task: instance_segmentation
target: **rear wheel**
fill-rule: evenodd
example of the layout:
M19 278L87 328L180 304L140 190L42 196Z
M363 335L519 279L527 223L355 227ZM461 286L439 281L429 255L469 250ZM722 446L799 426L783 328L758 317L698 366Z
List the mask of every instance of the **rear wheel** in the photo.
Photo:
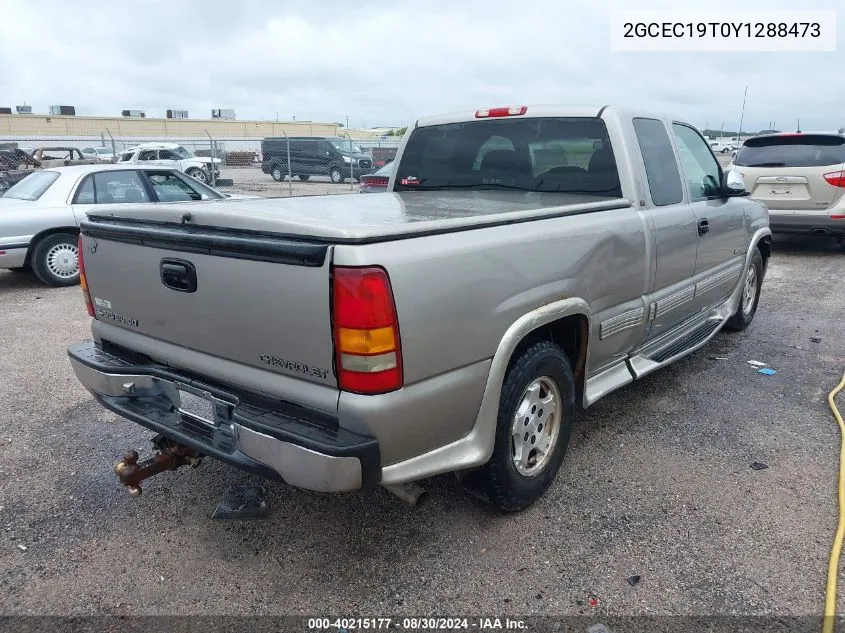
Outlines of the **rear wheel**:
M569 360L559 346L549 340L541 340L532 344L512 363L502 387L494 448L491 458L482 468L463 477L464 484L483 499L501 510L512 512L523 510L540 498L552 484L560 468L569 443L575 415L575 384Z
M280 182L284 179L284 175L285 175L280 166L274 165L271 170L271 176L275 181Z
M750 263L743 277L740 300L737 310L728 320L725 325L728 330L741 331L748 327L756 314L763 278L763 260L760 252L756 247Z
M302 181L307 181L310 179L310 175L309 175L302 174L297 177Z
M43 283L53 286L70 286L79 283L78 248L78 237L73 234L60 233L47 236L39 241L33 249L31 259L32 268L36 275Z
M339 184L343 182L344 178L340 168L338 167L332 167L329 172L329 175L332 183Z

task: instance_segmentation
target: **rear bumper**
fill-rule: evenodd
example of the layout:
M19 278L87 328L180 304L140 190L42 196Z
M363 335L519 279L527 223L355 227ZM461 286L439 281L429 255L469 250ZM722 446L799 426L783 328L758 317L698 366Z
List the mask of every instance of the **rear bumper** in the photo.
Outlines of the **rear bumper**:
M91 340L70 346L68 353L74 372L79 380L103 406L132 421L216 459L266 478L281 480L298 487L323 492L340 492L372 487L381 481L380 447L376 440L338 427L336 420L325 414L279 401L271 401L184 375L160 365L147 363L116 351L105 351ZM214 407L214 424L206 424L180 412L180 390L212 400Z
M834 219L830 210L769 210L769 222L773 233L826 233L834 235L845 235L845 219ZM845 212L841 211L834 211L833 214Z

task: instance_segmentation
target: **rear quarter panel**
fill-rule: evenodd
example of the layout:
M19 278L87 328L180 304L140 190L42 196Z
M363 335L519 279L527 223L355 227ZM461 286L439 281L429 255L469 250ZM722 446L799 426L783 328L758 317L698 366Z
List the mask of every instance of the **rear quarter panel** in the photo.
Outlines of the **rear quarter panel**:
M642 216L631 207L564 217L367 245L336 245L333 258L336 265L383 265L389 273L396 302L401 337L405 383L410 384L492 357L508 327L523 315L546 304L571 296L585 299L598 320L631 300L638 301L647 290L648 274L645 227ZM620 353L621 339L593 347L588 373Z

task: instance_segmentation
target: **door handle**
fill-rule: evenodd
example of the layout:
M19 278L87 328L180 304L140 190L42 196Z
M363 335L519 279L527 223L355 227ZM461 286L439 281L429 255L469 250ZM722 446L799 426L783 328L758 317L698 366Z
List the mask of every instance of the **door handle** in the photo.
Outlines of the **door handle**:
M192 263L184 260L172 259L162 259L160 266L160 274L161 280L164 286L175 291L191 293L195 292L197 288L197 282L196 269Z
M701 237L706 236L709 232L709 221L705 218L698 221L698 235Z

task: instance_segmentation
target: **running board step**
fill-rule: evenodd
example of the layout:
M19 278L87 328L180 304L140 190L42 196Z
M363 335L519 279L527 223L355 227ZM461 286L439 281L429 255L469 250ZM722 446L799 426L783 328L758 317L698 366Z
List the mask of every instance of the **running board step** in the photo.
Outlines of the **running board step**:
M719 329L722 325L722 321L718 320L708 320L684 336L667 347L661 349L651 355L647 356L647 358L657 363L661 363L684 352L698 345L704 341Z

